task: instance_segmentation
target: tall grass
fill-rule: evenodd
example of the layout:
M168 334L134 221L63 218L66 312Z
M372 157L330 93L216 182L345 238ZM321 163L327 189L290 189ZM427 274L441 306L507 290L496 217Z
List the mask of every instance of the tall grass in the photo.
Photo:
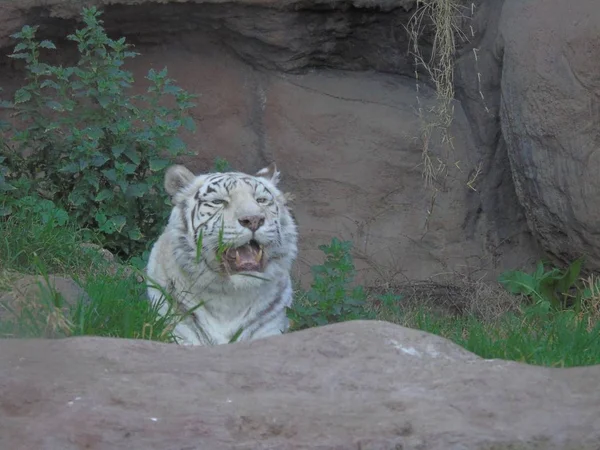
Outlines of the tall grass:
M58 337L88 335L147 339L171 342L173 338L171 333L174 317L161 317L158 313L158 305L152 305L145 300L146 286L138 280L135 271L125 270L118 265L106 260L96 249L84 246L82 235L71 223L60 225L52 221L45 222L30 211L21 210L0 221L0 315L0 337ZM80 294L68 300L55 287L50 274L72 278L80 288ZM25 298L14 292L10 294L11 287L25 274L38 276L38 289ZM2 293L8 293L10 297L2 297Z
M78 303L72 312L72 316L74 324L72 335L94 335L138 339L148 339L169 342L173 340L171 334L171 317L161 317L158 312L158 305L151 304L145 299L146 293L146 285L137 281L134 276L130 275L122 278L104 273L100 273L87 278L82 286L89 297L89 301Z
M0 219L0 271L15 271L31 274L39 273L40 265L52 273L81 273L103 264L103 258L95 252L82 249L82 233L69 223L60 226L52 220L45 222L31 210L21 209L20 211L5 218Z
M523 307L520 313L508 313L496 321L489 323L470 317L443 317L422 309L399 318L398 322L416 328L447 338L468 350L484 358L511 360L537 365L556 367L568 367L600 364L600 322L592 319L589 314L578 315L573 311L562 311L548 314L534 305Z

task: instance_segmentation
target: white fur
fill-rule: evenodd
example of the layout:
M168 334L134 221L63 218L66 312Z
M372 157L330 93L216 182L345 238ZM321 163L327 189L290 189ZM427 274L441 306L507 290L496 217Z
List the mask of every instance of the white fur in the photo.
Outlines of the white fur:
M160 314L167 315L170 305L156 286L168 293L176 310L180 312L188 311L203 302L193 313L175 326L174 333L180 343L187 345L227 344L241 328L237 341L253 340L285 332L289 326L285 308L292 304L291 267L297 253L297 228L286 204L288 198L276 187L280 172L272 165L253 176L236 172L195 176L183 166L172 166L165 175L165 188L171 196L174 206L166 228L152 248L147 268L149 300L160 304ZM266 264L264 271L252 273L253 277L242 274L227 274L222 271L217 255L221 227L222 241L237 247L253 239L264 245ZM265 223L255 233L239 224L238 219L252 215L264 215ZM199 263L196 259L198 230L202 230L202 246ZM210 199L226 199L227 203L216 207L211 203ZM258 203L266 198L269 204ZM198 194L201 201L195 200Z

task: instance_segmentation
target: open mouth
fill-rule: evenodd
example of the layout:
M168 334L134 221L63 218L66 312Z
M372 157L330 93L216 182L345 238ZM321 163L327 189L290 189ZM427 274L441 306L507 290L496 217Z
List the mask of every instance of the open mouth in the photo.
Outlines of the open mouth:
M224 254L223 263L227 272L231 273L242 272L262 272L264 268L264 255L263 246L254 240L252 240L245 245L235 248L229 248Z

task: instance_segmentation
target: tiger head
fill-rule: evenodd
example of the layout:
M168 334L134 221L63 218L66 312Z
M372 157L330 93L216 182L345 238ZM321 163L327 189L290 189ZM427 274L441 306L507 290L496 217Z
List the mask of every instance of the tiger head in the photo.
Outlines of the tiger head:
M165 188L174 205L170 221L178 224L178 241L179 251L187 254L187 265L204 265L209 270L233 278L237 275L259 274L271 271L270 266L276 266L286 271L290 270L297 251L297 233L296 226L287 206L288 196L276 188L281 176L274 163L258 172L254 176L239 172L211 173L196 176L184 166L176 165L169 168L165 175Z

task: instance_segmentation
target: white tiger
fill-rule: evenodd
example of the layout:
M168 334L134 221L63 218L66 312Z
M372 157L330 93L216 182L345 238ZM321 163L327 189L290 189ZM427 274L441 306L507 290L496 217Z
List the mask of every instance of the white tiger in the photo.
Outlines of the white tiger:
M252 340L286 332L289 326L285 308L292 304L291 266L297 255L297 227L287 205L287 196L277 188L280 175L274 163L253 176L239 172L213 173L196 176L184 166L174 165L165 173L165 188L174 205L166 228L152 248L147 268L149 301L162 303L159 314L166 315L169 307L157 285L169 294L177 313L191 313L176 325L174 334L179 343L186 345L214 345L237 341Z

